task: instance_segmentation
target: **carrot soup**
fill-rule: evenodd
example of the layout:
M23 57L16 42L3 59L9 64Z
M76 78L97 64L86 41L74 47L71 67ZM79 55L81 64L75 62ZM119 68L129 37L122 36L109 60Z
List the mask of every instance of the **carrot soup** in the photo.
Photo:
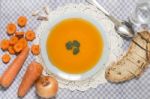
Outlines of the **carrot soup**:
M100 59L102 57L104 45L103 39L99 30L91 23L83 19L79 18L70 18L62 21L55 25L49 33L46 45L47 49L48 57L52 64L58 68L59 69L67 73L76 74L80 74L88 71L92 69Z

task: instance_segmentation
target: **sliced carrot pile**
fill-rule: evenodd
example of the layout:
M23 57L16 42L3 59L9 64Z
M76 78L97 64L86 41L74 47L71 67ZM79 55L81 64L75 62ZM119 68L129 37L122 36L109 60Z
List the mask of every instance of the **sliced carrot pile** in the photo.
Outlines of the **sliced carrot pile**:
M22 43L18 43L14 45L14 49L16 53L18 53L22 51L23 49L23 44Z
M24 32L23 31L19 32L18 31L14 34L19 37L23 37L24 36Z
M20 16L17 21L17 22L20 27L24 27L27 23L27 18L24 16Z
M2 56L2 60L5 64L9 62L10 61L10 57L9 54L5 54Z
M14 34L16 31L16 25L13 23L9 23L7 26L7 33L10 35Z
M34 55L38 55L40 53L40 49L39 45L32 45L31 50L31 51L33 54Z
M26 48L28 45L28 41L32 41L36 38L36 34L35 33L32 29L28 30L25 32L21 30L21 32L18 28L17 30L17 25L14 23L9 23L8 25L7 23L6 31L9 36L10 36L9 40L5 39L3 39L0 43L0 48L4 51L8 51L9 53L5 55L3 55L2 60L4 63L8 63L10 59L10 56L8 55L17 55L21 53L19 52L22 52L24 48ZM26 26L28 21L26 16L21 16L17 19L17 23L20 28L21 26L21 28ZM40 49L39 45L32 45L32 49L31 51L33 55L38 55L40 53Z
M25 38L22 38L17 42L23 45L23 49L24 48L29 44L26 43L28 43Z
M29 41L31 41L35 39L35 34L32 30L28 30L25 35L26 39Z
M8 50L9 54L10 54L14 55L15 53L13 46L9 46Z
M1 49L4 51L8 49L9 45L9 40L3 39L1 42Z
M15 45L18 41L18 37L14 36L13 35L10 39L10 45Z

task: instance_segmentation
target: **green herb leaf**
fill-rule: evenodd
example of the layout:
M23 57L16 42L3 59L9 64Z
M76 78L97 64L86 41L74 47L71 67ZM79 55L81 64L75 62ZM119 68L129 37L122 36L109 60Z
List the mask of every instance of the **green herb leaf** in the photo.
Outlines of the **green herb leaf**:
M73 49L73 55L76 55L80 52L79 47L77 47Z
M73 46L78 47L80 47L80 43L76 40L73 41Z
M66 43L66 48L67 50L71 50L73 46L72 42L70 41Z

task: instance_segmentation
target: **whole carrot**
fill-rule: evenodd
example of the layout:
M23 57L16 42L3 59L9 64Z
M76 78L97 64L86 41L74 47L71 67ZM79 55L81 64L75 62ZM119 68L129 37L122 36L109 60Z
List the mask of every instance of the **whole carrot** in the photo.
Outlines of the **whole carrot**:
M4 73L3 74L1 78L0 85L1 83L1 86L5 87L3 88L8 88L12 83L15 78L19 72L27 57L29 53L29 47L26 47L16 58L8 67Z
M26 72L20 85L18 91L18 96L21 97L25 96L28 91L35 82L40 76L42 73L43 68L41 64L38 63L33 61L33 63L32 61L30 65L29 63L29 65Z

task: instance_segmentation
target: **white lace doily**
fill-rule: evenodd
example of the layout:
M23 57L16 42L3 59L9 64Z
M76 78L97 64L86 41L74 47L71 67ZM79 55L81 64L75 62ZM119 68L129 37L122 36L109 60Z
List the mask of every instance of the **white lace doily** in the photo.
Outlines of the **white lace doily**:
M111 50L109 59L107 65L105 67L107 66L114 61L115 61L120 54L124 52L123 51L122 47L123 41L121 37L115 32L113 23L100 11L93 6L89 5L81 4L70 4L65 6L57 8L55 11L50 12L49 17L48 16L49 20L47 21L43 21L40 26L39 26L36 31L37 35L36 41L35 39L34 43L39 43L41 33L43 35L45 34L44 30L47 26L47 22L52 22L50 21L54 19L53 18L63 15L63 14L71 12L76 11L86 14L90 16L96 20L101 22L104 26L106 32L109 37L109 42L110 48ZM103 70L101 70L96 74L90 78L87 79L83 81L71 81L65 80L55 76L55 77L58 81L59 82L59 86L60 88L64 88L69 89L73 91L73 90L77 90L84 91L90 88L95 88L99 85L107 82L104 75L105 75L105 69ZM44 67L44 64L42 60L40 55L38 56L36 56L36 61L40 62ZM46 71L48 69L45 69L45 70L47 74L54 76L50 71Z

